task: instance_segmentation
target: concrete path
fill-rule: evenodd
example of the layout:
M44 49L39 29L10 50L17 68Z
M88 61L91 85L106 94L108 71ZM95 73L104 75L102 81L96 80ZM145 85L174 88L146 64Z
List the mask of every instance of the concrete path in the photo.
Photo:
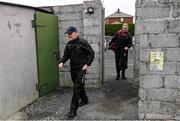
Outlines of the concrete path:
M133 120L137 120L138 118L138 113L137 115L138 110L137 106L138 102L138 98L137 93L138 93L138 89L132 87L130 83L128 83L132 81L133 73L133 58L128 58L130 59L129 63L129 67L127 71L127 80L115 80L116 74L115 72L114 55L112 51L106 51L105 56L105 80L104 85L101 89L97 89L87 90L87 94L89 98L90 103L78 109L78 115L73 119L78 120L108 120L112 119ZM69 110L70 103L72 94L72 89L70 88L62 88L47 96L41 98L35 102L27 106L21 110L12 117L8 118L11 119L35 120L61 120L66 119L65 115ZM133 56L132 52L130 52L131 54L129 55Z

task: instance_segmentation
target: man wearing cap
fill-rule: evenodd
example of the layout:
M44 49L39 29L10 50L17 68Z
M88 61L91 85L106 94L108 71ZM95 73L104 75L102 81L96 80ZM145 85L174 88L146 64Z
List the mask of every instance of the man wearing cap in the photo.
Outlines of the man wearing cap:
M78 33L76 28L72 26L70 27L68 27L65 33L66 34L67 34L69 40L65 47L64 54L59 63L59 68L62 68L65 62L69 59L70 59L70 67L71 77L74 85L73 90L73 94L71 102L70 111L66 116L67 116L70 118L74 118L77 114L78 105L79 106L84 106L82 105L88 104L88 98L85 91L84 87L84 83L82 81L83 75L94 60L94 51L88 41L78 37ZM79 100L81 101L79 104Z

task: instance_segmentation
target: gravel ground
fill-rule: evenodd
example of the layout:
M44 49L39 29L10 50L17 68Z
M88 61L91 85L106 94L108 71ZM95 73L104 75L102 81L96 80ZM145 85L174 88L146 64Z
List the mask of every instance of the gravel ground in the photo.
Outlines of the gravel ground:
M96 120L94 119L99 120L120 119L127 120L132 119L130 120L138 119L137 110L137 105L138 101L137 94L137 89L131 87L131 86L126 79L126 81L122 80L111 80L113 81L105 82L104 88L98 89L87 90L87 94L89 98L89 104L79 108L77 113L78 115L73 119L78 120ZM62 88L51 94L47 96L41 98L35 102L27 106L20 111L20 112L24 114L24 116L23 120L63 120L67 118L65 115L69 110L70 103L72 95L72 89L70 88Z

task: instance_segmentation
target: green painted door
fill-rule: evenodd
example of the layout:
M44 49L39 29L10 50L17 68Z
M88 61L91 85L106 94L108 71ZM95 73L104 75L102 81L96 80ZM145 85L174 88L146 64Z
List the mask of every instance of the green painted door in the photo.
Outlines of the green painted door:
M36 36L37 54L38 74L38 85L37 85L39 92L40 97L43 96L56 89L56 88L59 84L59 77L58 66L59 48L59 42L58 21L58 17L54 15L40 12L36 12L35 15L35 21L34 23L36 32Z

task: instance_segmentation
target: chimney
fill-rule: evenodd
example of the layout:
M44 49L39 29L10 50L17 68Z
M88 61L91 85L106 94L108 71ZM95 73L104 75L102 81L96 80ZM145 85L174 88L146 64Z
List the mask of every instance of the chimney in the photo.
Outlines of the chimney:
M120 13L120 9L118 8L117 12Z

